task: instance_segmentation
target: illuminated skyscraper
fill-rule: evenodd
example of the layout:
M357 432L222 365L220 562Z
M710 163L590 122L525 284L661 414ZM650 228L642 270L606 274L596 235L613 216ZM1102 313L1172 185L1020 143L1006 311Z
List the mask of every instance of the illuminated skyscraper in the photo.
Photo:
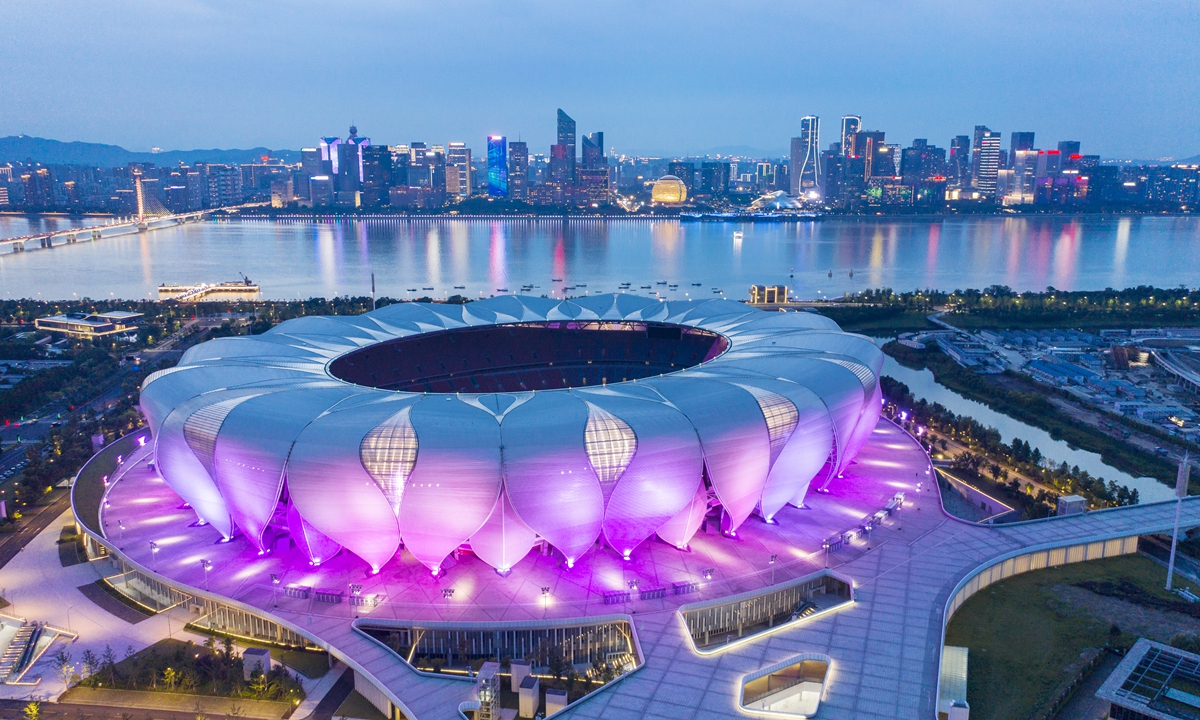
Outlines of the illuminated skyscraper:
M488 174L488 195L494 197L506 197L508 193L508 164L506 138L502 136L489 136L487 142Z
M841 135L840 140L843 157L850 155L850 144L849 139L851 135L859 131L861 124L861 117L852 115L842 116Z
M603 132L595 132L582 137L582 153L581 164L583 169L597 169L603 167L607 164L607 160L604 154L604 139Z
M1016 153L1020 151L1029 151L1034 149L1035 132L1014 132L1010 134L1010 148L1007 157L1007 168L1014 168L1016 159Z
M566 181L573 183L576 178L576 170L575 166L577 157L576 132L576 122L560 108L557 112L557 145L566 147L563 152L566 162Z
M820 159L819 116L806 116L801 119L801 132L799 137L792 138L789 172L790 182L790 194L794 197L801 197L813 192L819 193L821 178Z
M1000 133L979 125L976 129L975 147L972 171L972 184L985 199L995 199L1000 161Z
M529 162L527 143L520 141L515 141L509 145L508 162L508 173L509 195L513 200L527 201L527 193Z
M456 194L460 197L469 197L471 190L471 150L461 142L449 142L446 153L446 166L457 168L456 178L457 182L456 187L447 187L447 194Z

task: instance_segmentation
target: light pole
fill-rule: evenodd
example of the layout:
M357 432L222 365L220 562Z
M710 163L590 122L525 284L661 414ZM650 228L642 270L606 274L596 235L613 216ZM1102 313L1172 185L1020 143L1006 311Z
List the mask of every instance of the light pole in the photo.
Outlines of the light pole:
M123 531L125 527L122 519L118 521L119 533L119 540L123 543Z
M543 616L544 621L548 613L548 599L550 594L551 588L548 586L542 586L541 589L541 594L543 598L544 611Z
M204 573L205 590L209 592L209 585L208 574L212 564L210 560L204 559L200 561Z
M355 618L359 617L359 599L361 596L363 586L359 583L349 583L349 589L351 598L351 602L355 609Z
M772 554L769 559L769 564L771 567L771 585L774 586L775 572L775 566L777 559L777 554Z
M446 601L446 617L448 621L450 617L449 615L450 607L450 601L454 594L455 590L452 588L443 588L441 592L443 597Z
M272 584L272 603L274 607L278 607L277 600L277 588L280 583L280 579L279 575L275 573L271 573L270 576Z
M155 572L157 572L157 554L159 549L157 543L153 541L149 543L152 554L152 567Z
M1177 502L1169 561L1166 585L1166 591L1172 591L1173 576L1179 529L1182 500L1187 495L1190 472L1190 465L1187 452L1181 461L1178 469L1176 489Z

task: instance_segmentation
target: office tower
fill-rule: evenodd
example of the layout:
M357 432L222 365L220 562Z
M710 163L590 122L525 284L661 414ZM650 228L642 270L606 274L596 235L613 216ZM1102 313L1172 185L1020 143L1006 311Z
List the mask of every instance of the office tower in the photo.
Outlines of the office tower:
M582 169L595 169L607 166L607 159L604 154L604 139L603 132L594 132L582 138L581 149L582 153L581 164Z
M1077 141L1060 141L1058 144L1058 150L1064 157L1068 157L1072 155L1080 155L1081 142Z
M24 205L29 208L49 208L55 206L53 187L53 179L48 168L39 168L30 172L24 173L20 176L24 191Z
M404 188L409 186L409 170L411 162L411 156L409 148L406 144L399 146L391 146L390 149L392 153L392 176L390 182L390 187L395 187Z
M573 163L570 146L560 144L556 144L551 146L548 168L548 181L562 185L569 184L572 176Z
M693 163L684 161L673 161L668 163L667 170L667 174L677 177L683 182L689 192L691 192L694 184L695 166Z
M1007 158L1006 167L1010 168L1014 168L1016 160L1016 153L1019 151L1029 151L1034 149L1035 136L1035 132L1014 132L1010 134L1010 147Z
M576 138L576 122L560 108L557 112L557 145L565 146L567 181L573 183L576 178L576 161L577 157Z
M359 194L362 188L363 174L363 150L371 144L369 138L357 136L357 127L351 126L349 136L336 146L336 153L330 153L336 156L337 166L334 175L335 203L340 205L357 206L362 203Z
M847 157L853 159L861 159L863 168L862 177L867 178L875 176L891 176L895 174L895 163L892 157L892 152L885 143L885 133L877 131L858 131L851 134L848 139L849 149ZM858 163L851 163L851 167L855 167Z
M850 155L850 144L849 139L851 135L859 131L861 124L861 117L852 115L842 116L840 143L840 147L843 155Z
M332 177L336 175L338 170L338 162L337 147L341 144L341 139L336 137L326 137L321 139L318 146L321 165L319 174Z
M845 172L846 162L841 143L832 143L827 151L823 152L823 162L822 166L824 177L821 183L823 201L829 203L837 203L843 198L843 180Z
M978 149L973 166L973 185L985 200L995 200L996 194L1000 155L1000 132L985 130L978 134Z
M450 142L446 151L446 161L447 167L453 166L456 170L454 187L448 187L446 192L465 198L471 194L471 150L461 142Z
M508 193L508 164L506 138L502 136L489 136L487 142L488 178L488 195L494 197L506 197Z
M806 116L801 119L801 131L799 137L792 138L789 169L790 193L793 197L807 196L811 193L818 193L821 179L820 161L819 116ZM842 118L844 126L846 118Z
M922 181L946 176L946 150L929 145L926 139L915 139L911 147L904 149L901 153L901 161L900 174L905 184L915 185Z
M790 192L790 174L788 162L780 162L773 165L773 182L770 189L776 191Z
M529 160L527 143L522 141L513 141L508 148L508 171L509 197L515 200L525 201L528 197L528 180Z
M730 177L730 164L726 162L702 162L700 170L700 192L708 194L714 197L722 197L727 194Z
M321 154L319 148L301 148L301 166L294 183L294 191L297 197L306 200L312 199L309 189L309 178L322 174Z
M985 189L980 187L981 175L985 169L990 173L992 164L998 173L1000 155L999 148L1000 132L990 130L986 125L975 126L972 145L971 172L971 186L977 189ZM983 163L983 150L986 138L989 149L994 145L994 152L990 150L986 169ZM988 187L994 196L995 184L989 181ZM987 196L987 191L983 194Z
M959 135L952 139L950 146L950 153L948 163L948 177L950 187L960 189L968 186L970 178L970 148L971 140L969 136Z
M373 207L382 205L387 197L392 175L392 156L389 148L385 145L369 145L361 148L361 182L362 204Z
M429 151L425 142L413 141L409 145L408 187L431 187L432 180L426 155Z
M1034 149L1017 149L1011 152L1011 167L1012 177L1005 198L1006 204L1030 204L1034 202L1037 181L1038 161L1039 152Z

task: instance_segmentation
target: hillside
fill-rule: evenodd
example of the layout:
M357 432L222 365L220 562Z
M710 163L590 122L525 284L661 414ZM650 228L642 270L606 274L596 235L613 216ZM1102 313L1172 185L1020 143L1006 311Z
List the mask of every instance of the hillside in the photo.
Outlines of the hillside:
M290 150L277 151L264 148L175 150L156 153L130 151L119 146L96 143L66 142L23 135L0 137L0 161L25 162L32 161L50 165L93 165L103 167L119 167L131 162L151 162L161 166L170 166L180 163L191 164L197 162L222 163L247 163L256 161L265 155L291 162L298 160L299 152Z

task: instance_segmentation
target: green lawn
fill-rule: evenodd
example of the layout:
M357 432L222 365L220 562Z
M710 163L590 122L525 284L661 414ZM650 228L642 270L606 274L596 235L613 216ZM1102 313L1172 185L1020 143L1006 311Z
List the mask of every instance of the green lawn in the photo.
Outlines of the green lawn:
M241 637L235 637L234 641L238 646L247 647L266 648L270 650L272 658L281 662L286 666L301 673L310 679L316 679L325 675L329 669L329 657L326 652L288 648L284 648L266 643L260 643ZM186 628L196 633L206 635L211 635L216 638L219 647L221 634L190 623Z
M334 718L344 717L362 720L387 720L386 716L382 713L363 696L358 691L352 691L346 699L333 714Z
M1164 590L1165 569L1143 557L1135 555L1076 564L1028 573L991 586L976 594L954 615L947 629L946 644L969 647L968 698L974 720L1001 720L1032 717L1047 706L1055 690L1069 677L1065 670L1087 648L1100 648L1110 641L1110 623L1064 604L1050 591L1054 585L1090 581L1130 581L1152 594L1174 602L1179 599ZM1128 647L1137 639L1123 632L1114 642Z

